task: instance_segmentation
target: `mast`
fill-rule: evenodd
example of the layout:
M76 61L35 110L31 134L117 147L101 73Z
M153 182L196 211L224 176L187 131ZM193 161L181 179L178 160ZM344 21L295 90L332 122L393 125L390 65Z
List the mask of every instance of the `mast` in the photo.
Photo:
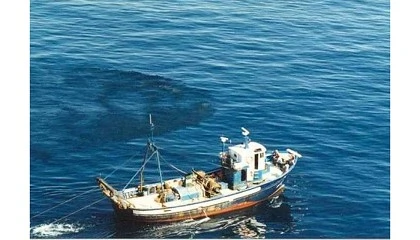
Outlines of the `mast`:
M158 166L158 170L160 175L160 180L162 187L162 189L164 185L163 180L160 161L160 155L157 148L154 143L153 135L154 127L154 123L153 125L151 114L149 114L150 134L150 135L147 142L143 163L140 175L140 183L139 188L142 192L143 188L144 180L144 170L146 161L153 157L154 153L156 158Z
M144 174L143 176L146 161L152 156L157 149L154 145L153 140L154 123L153 125L151 114L149 114L150 133L150 135L147 142L146 149L144 157L141 171L140 176L140 183L139 188L141 192L143 190L144 176ZM160 165L159 168L160 170Z
M161 184L162 188L162 190L164 186L162 174L160 160L160 154L157 149L157 148L154 144L153 133L154 127L154 123L153 125L151 114L149 114L149 120L151 132L151 140L150 138L152 150L153 151L152 154L156 153L156 157L158 165L158 169L160 176Z
M149 114L149 120L151 135L151 140L153 143L153 137L154 123L153 125L151 114Z
M222 153L226 152L225 151L225 144L229 139L229 138L222 136L221 135L220 139L222 143Z
M246 149L250 148L249 147L250 138L248 136L250 132L246 129L243 127L241 127L242 133L242 134L244 137L245 150Z

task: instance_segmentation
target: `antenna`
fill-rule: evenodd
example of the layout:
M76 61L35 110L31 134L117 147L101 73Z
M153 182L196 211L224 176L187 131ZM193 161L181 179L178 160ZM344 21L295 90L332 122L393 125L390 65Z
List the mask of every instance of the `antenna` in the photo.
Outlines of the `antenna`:
M222 143L226 143L227 140L229 140L229 138L222 136L220 138Z
M222 136L221 135L220 139L222 143L222 152L226 151L225 150L225 144L229 139L229 138Z
M245 141L245 147L246 149L250 146L248 144L250 140L248 136L250 133L248 130L243 127L241 127L242 133L243 137L244 135Z
M246 129L243 127L242 128L241 126L242 134L245 136L249 135L250 132Z
M153 137L154 125L152 121L152 117L150 113L149 115L149 120L151 135L151 139L153 142Z

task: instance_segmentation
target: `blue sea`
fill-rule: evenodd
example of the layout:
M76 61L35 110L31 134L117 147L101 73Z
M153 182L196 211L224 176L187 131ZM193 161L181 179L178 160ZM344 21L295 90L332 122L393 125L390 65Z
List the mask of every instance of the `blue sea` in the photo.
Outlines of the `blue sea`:
M390 2L385 0L371 1L294 0L274 1L170 1L100 0L45 1L31 0L30 5L30 228L27 236L34 238L294 238L390 238ZM149 131L149 113L153 116L155 140L166 160L184 171L213 169L218 163L217 155L221 149L220 136L226 136L235 141L242 141L241 126L249 129L251 139L265 144L269 150L291 148L300 152L304 156L285 181L286 189L283 196L260 204L254 208L201 221L186 222L157 226L125 223L115 218L110 202L104 198L94 179L101 175L118 188L124 188L141 165L142 154ZM158 181L157 165L152 163L146 167L146 181ZM179 177L179 172L162 165L164 177ZM130 186L137 185L137 176Z

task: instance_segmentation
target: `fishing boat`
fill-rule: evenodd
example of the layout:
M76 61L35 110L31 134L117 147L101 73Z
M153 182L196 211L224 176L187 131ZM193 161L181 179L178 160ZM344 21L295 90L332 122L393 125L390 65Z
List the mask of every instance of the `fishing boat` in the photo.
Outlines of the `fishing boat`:
M102 192L111 202L117 217L147 223L160 223L202 219L251 207L263 201L279 196L285 189L284 181L286 177L296 166L298 159L302 157L298 152L290 149L283 151L267 151L266 147L260 143L251 140L249 136L250 132L242 127L243 142L239 144L234 144L225 136L220 137L222 149L218 156L220 165L216 169L206 172L202 170L194 170L174 179L164 179L160 166L162 157L153 137L153 124L150 116L151 133L147 141L143 163L138 172L140 176L139 184L132 187L117 190L102 178L98 177L97 182ZM159 171L160 181L153 183L145 183L143 174L146 164L152 159L156 160Z

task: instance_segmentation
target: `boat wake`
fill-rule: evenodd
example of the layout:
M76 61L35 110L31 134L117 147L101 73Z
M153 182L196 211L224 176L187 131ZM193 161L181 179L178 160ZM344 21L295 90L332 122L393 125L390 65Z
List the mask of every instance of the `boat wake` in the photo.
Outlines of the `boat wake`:
M278 208L282 206L283 202L281 199L280 200L278 196L273 198L272 198L269 203L268 206L271 208Z
M226 219L214 219L214 221L210 221L202 224L197 227L194 232L196 235L203 234L216 231L225 231L225 237L229 237L233 233L235 237L246 238L264 238L266 231L266 224L260 222L253 216L247 216L237 215L233 217Z
M147 235L147 238L203 238L207 237L209 233L219 231L223 232L223 238L238 238L236 237L245 238L264 238L267 231L267 227L265 223L259 221L253 216L240 214L236 213L229 216L211 218L207 217L195 220L192 219L170 224L145 226L141 227L134 225L130 228L130 223L125 222L117 227L117 232L113 233L113 237L120 238L145 238Z
M56 237L65 234L75 233L79 232L84 229L84 228L85 227L74 224L53 223L49 223L51 224L41 224L31 228L30 231L31 232L31 236L36 237Z
M161 231L156 232L156 236L152 234L152 236L158 238L177 237L194 236L196 233L197 228L201 225L211 220L211 218L207 217L204 218L196 220L192 219L183 221L184 222L176 223L167 226L163 226L159 227L159 230L163 230Z
M255 217L251 217L240 222L233 228L233 232L240 236L242 238L247 238L245 239L254 238L265 238L266 228L266 224L257 221Z
M197 220L192 219L183 221L182 223L185 224L197 225L208 221L212 219L208 217L205 217L205 218Z

